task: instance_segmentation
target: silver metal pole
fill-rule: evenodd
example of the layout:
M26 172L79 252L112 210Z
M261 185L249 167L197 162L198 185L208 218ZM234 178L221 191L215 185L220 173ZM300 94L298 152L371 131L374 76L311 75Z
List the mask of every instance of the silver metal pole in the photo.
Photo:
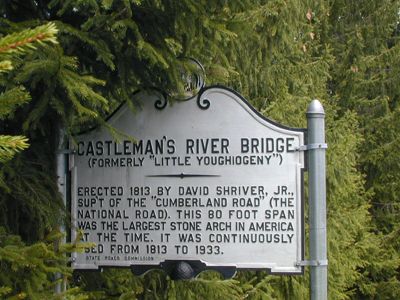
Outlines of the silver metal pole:
M326 220L326 163L325 156L326 152L325 135L325 114L322 104L317 100L313 100L308 107L307 111L308 133L308 163L309 185L309 202L310 246L310 255L311 267L310 271L311 289L311 300L323 300L327 299L327 247Z
M67 146L66 141L67 143L66 136L64 130L60 129L59 132L59 143L56 155L57 165L57 177L58 189L61 195L62 195L64 207L66 207L67 187L67 157L66 150ZM66 282L58 282L55 287L55 293L60 294L66 290ZM60 231L64 234L66 233L64 222L60 223ZM60 280L63 276L59 273L55 273L56 280ZM60 242L66 243L66 237L64 237ZM59 248L58 241L55 246L56 250Z

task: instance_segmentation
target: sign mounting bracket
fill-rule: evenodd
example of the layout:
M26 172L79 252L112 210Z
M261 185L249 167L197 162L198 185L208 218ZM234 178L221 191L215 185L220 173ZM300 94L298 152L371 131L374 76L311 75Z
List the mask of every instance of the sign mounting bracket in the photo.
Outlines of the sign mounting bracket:
M296 266L328 266L328 260L304 260L296 263Z
M297 151L306 151L316 149L327 149L328 147L329 146L325 143L314 143L312 144L302 145L294 150Z
M72 155L77 153L78 152L74 149L62 149L58 151L57 150L57 154L72 154Z

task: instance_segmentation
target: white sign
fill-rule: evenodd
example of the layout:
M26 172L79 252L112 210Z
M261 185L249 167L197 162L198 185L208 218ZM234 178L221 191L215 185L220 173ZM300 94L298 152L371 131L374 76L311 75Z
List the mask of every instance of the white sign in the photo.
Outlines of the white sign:
M168 260L200 261L210 267L223 266L241 269L270 269L270 273L302 273L302 268L297 263L303 260L303 187L304 152L296 150L304 144L304 130L288 128L270 121L262 116L235 92L222 87L205 88L199 96L186 101L166 105L165 100L159 93L137 93L134 100L141 103L141 110L134 113L124 104L107 122L115 128L134 138L136 142L127 137L117 143L107 130L102 128L77 136L73 147L77 151L72 157L72 239L76 238L78 229L83 230L83 242L93 242L97 245L83 253L73 253L73 265L74 269L95 269L105 266L157 265Z

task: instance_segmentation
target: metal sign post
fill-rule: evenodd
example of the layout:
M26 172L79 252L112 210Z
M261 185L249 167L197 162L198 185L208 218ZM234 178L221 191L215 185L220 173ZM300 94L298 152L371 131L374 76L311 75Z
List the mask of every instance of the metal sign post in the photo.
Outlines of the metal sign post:
M325 154L327 146L325 143L325 115L324 110L321 104L318 100L313 100L310 104L307 111L308 131L308 144L307 148L308 152L309 194L309 209L310 214L309 218L310 230L310 260L311 300L322 300L327 299L327 246L326 223L326 169Z
M56 154L57 174L57 179L58 189L62 197L64 206L65 208L67 205L67 180L68 158L68 154L65 150L67 142L66 134L64 129L59 129L59 142L58 149ZM56 294L60 294L66 290L66 283L62 278L62 274L57 272L55 275L56 282L55 290ZM55 250L58 251L60 243L66 243L66 238L65 236L59 240L55 241ZM64 219L60 225L60 231L64 234L66 233L65 224L64 226Z

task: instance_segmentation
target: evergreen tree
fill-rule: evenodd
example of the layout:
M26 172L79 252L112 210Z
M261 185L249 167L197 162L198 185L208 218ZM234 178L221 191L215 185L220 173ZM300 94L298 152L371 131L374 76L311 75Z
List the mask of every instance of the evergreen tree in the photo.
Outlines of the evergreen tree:
M12 299L43 299L53 294L55 281L49 279L57 272L68 276L71 272L67 266L67 262L63 254L68 250L75 248L70 246L63 246L58 251L54 251L54 241L59 239L59 235L52 234L44 241L28 246L24 244L19 236L7 234L4 228L0 226L0 297ZM8 35L0 39L0 84L4 90L0 95L0 120L12 118L17 108L27 103L30 99L30 95L22 85L11 85L7 74L23 59L23 55L37 50L37 43L44 46L45 42L57 43L55 37L57 31L53 23L49 23L32 29L28 29ZM0 163L4 164L8 161L19 151L28 148L27 137L21 136L0 135ZM7 180L3 180L3 172L0 176L2 188L12 193L7 184ZM74 290L67 292L71 297L75 294ZM0 202L4 208L3 197Z
M342 109L336 102L331 100L331 96L326 88L335 57L325 37L331 21L328 17L332 9L322 2L309 3L294 2L290 5L277 1L268 3L238 16L252 22L247 23L250 27L247 32L253 31L252 40L246 35L231 48L238 67L239 79L234 83L247 94L265 114L281 123L299 127L306 127L305 110L311 98L322 99L327 116L327 141L329 145L327 153L328 168L327 173L327 182L329 263L329 299L348 299L355 296L366 266L373 260L379 260L379 251L366 255L369 250L379 248L377 239L372 234L370 225L369 198L365 191L363 177L357 168L359 156L355 154L362 141L361 133L355 113L347 111L341 115L337 113ZM275 299L308 299L308 275L304 277L267 277L243 273L241 278L247 284L252 284L251 294L254 299L270 298Z
M7 80L7 73L13 69L13 60L17 60L22 53L27 49L34 49L34 43L52 42L55 43L55 36L56 30L54 24L43 25L32 30L27 30L6 36L0 39L0 76L0 84L6 89L0 95L0 101L1 105L0 110L0 120L10 118L17 107L24 104L30 100L30 96L23 86L17 86L10 89ZM12 158L16 152L24 149L28 146L26 138L21 136L4 136L0 136L0 162L4 162Z
M367 263L363 273L364 280L361 286L362 291L372 297L379 299L395 299L400 295L399 270L399 245L398 241L399 225L398 219L399 205L399 166L397 156L399 134L398 121L399 109L398 105L399 91L399 49L398 31L400 2L396 1L365 1L346 3L337 0L332 7L330 17L329 44L335 57L334 67L332 67L329 89L333 101L338 103L342 113L350 109L357 113L357 117L362 131L363 141L359 148L359 166L366 177L365 187L371 197L372 229L377 233L376 237L380 247L369 250L376 255Z

